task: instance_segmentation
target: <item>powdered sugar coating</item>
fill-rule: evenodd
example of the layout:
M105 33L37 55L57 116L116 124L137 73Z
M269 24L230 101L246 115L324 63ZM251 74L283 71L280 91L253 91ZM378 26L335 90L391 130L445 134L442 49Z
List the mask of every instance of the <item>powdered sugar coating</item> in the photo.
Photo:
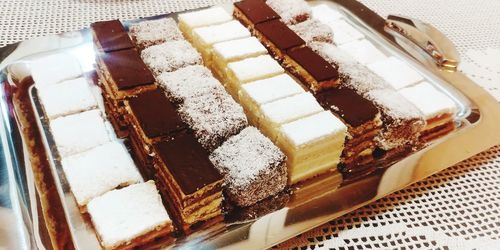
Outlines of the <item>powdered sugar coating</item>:
M193 129L198 140L206 150L212 151L224 141L231 136L236 134L248 125L247 119L242 107L223 89L222 90L210 92L200 97L188 99L179 107L179 112L184 121Z
M312 42L320 42L333 43L334 39L334 35L332 29L327 25L323 23L316 19L310 19L303 22L293 25L288 26L296 33L308 44Z
M189 42L182 40L178 41L174 41L152 46L143 50L141 53L141 57L149 68L157 75L158 75L164 72L170 72L189 65L193 65L202 64L202 60L201 56L198 52Z
M193 65L171 72L164 72L157 77L158 82L165 90L167 95L172 102L181 103L188 99L199 97L208 93L224 91L224 88L220 82L212 76L211 72L206 67L199 65Z
M42 57L32 60L29 64L31 75L37 89L41 89L47 86L51 85L56 84L62 81L72 79L81 76L83 72L80 64L77 58L71 54L67 53L58 53Z
M133 39L140 47L145 48L157 44L163 43L169 41L184 40L184 38L177 25L177 24L173 18L162 18L157 20L153 20L143 21L137 24L130 25L130 33Z
M307 2L303 0L267 0L266 2L275 12L279 14L283 22L287 24L293 24L297 23L302 22L308 19L312 16L312 10Z
M261 134L259 130L254 127L247 127L238 134L230 138L225 142L210 155L210 159L214 165L224 175L226 186L226 190L233 202L240 206L249 206L263 199L279 192L285 188L287 180L287 170L285 164L285 155L268 138Z

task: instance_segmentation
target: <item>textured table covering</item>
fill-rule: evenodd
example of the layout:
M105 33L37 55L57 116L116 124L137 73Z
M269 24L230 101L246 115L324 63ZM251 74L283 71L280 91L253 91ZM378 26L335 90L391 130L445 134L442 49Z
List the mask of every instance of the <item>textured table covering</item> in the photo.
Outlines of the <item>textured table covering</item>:
M491 249L500 249L500 145L491 149L389 196L283 243L276 247L302 249L323 247L329 249L391 248ZM418 18L434 25L448 36L456 44L463 59L461 70L499 98L500 72L500 22L500 1L434 0L415 1L405 0L394 1L388 0L360 0L383 17L389 14L398 14ZM161 0L104 0L100 1L82 0L0 0L0 46L48 34L52 34L80 29L97 20L120 19L130 19L201 7L224 2L223 0L195 0L183 1Z

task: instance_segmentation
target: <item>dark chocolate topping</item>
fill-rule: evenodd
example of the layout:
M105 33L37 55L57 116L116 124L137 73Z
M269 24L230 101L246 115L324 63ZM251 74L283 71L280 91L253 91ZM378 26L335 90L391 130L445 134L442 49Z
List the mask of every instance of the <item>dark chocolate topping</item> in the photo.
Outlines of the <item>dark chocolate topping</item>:
M152 74L140 57L139 53L133 49L123 50L106 53L101 56L104 63L111 77L116 84L118 89L121 90L154 83L154 78Z
M319 82L327 80L333 80L338 79L339 75L337 69L333 65L328 62L322 57L315 52L310 48L306 46L306 47L295 48L286 52L290 57L310 74L315 80Z
M122 24L119 20L113 20L109 21L96 22L91 25L95 38L99 43L104 52L108 52L117 50L126 49L134 47L134 46L125 29Z
M348 88L338 88L336 89L331 89L315 94L318 101L325 109L329 109L340 116L343 120L353 127L357 127L374 119L379 112L375 105L370 100L366 99L353 90Z
M129 99L130 108L133 114L136 118L141 128L148 138L153 138L168 135L186 128L187 126L181 119L177 113L175 106L171 103L165 95L162 90L159 89L151 91L140 94L136 97Z
M292 30L285 24L278 19L273 20L261 23L255 25L255 29L262 33L264 37L274 44L278 49L282 50L286 50L295 47L300 46L305 44L304 40L301 38Z
M201 145L193 135L189 133L181 133L171 139L159 142L153 145L155 151L175 180L181 189L183 193L189 195L206 186L215 182L222 180L222 177L213 165L209 159L209 154Z
M270 20L281 18L278 14L262 0L244 0L234 4L236 8L240 10L253 24L256 24Z

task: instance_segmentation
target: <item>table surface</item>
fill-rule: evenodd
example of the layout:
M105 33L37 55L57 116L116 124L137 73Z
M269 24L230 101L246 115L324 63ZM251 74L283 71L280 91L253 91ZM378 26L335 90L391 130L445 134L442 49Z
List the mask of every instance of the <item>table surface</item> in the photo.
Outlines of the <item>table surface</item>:
M500 145L488 150L413 185L339 218L293 238L275 247L305 249L322 247L327 249L394 248L497 249L500 244ZM500 19L500 1L480 0L476 1L458 0L360 0L383 17L389 14L398 14L415 18L431 23L446 34L456 45L462 57L461 70L498 98L500 81ZM226 2L219 0L188 0L182 1L148 0L0 0L0 46L48 34L52 34L80 29L95 21L114 19L130 19L201 7Z

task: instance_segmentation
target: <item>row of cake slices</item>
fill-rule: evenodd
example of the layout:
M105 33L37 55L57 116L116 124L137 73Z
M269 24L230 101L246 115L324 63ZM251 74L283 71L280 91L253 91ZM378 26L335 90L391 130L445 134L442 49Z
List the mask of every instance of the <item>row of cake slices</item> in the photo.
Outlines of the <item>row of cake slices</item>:
M241 207L247 207L284 190L287 182L287 172L284 153L254 127L249 127L243 108L228 94L223 86L203 64L203 58L190 43L185 40L175 21L169 17L156 20L139 22L130 26L130 38L120 21L99 22L92 24L93 35L98 51L97 61L99 76L108 115L115 121L114 126L120 136L127 137L145 175L156 180L159 185L167 207L178 227L185 232L189 232L194 228L203 228L219 221L222 217L223 194L227 203Z
M43 108L43 115L49 123L51 133L65 177L81 213L88 213L102 245L105 249L138 246L154 237L169 235L173 228L172 223L162 202L154 181L144 181L122 140L117 138L111 126L105 117L103 103L100 90L95 84L95 74L84 74L77 59L66 53L59 53L33 60L30 64L31 72L37 91L37 95Z

